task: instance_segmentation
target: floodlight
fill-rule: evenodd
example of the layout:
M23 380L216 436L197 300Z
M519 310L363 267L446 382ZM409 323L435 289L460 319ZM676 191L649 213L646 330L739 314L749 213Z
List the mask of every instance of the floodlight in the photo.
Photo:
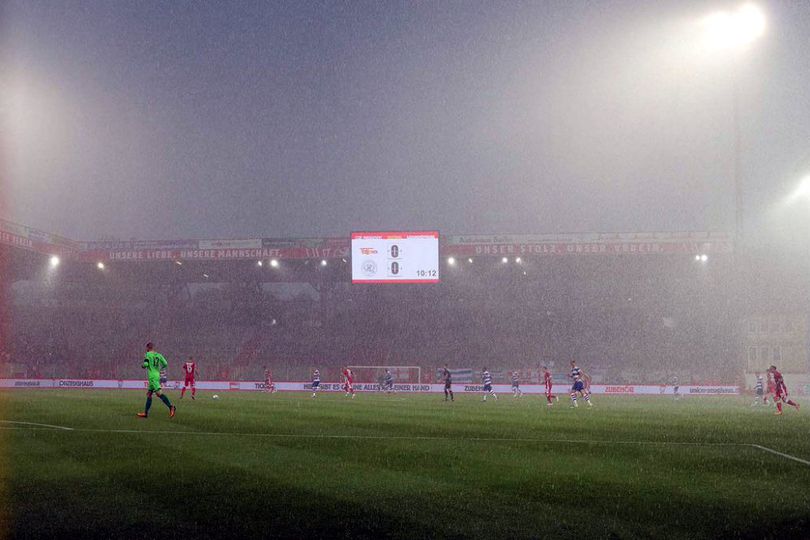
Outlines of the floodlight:
M704 41L709 49L736 49L744 47L761 36L765 30L765 17L762 11L755 5L751 3L746 3L735 10L727 11L719 11L706 16L701 22L704 33Z

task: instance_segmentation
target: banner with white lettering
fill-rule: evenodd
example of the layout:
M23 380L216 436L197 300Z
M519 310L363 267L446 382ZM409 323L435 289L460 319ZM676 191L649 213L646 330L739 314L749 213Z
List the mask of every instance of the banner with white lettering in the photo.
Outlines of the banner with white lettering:
M146 390L147 385L145 380L53 379L0 379L0 388L39 389L132 389ZM674 395L674 387L657 385L592 385L589 390L594 394L621 395ZM258 381L200 381L196 383L197 390L242 391L265 391L265 383ZM679 386L679 395L739 395L741 389L737 386L715 385L711 386L695 385ZM394 391L400 393L443 393L444 384L394 384ZM311 382L275 382L275 390L306 392L311 391ZM479 384L453 383L453 392L466 393L483 393L483 386ZM356 392L380 392L384 389L377 383L360 383L353 385ZM344 392L343 383L322 382L319 388L320 392ZM542 394L546 391L544 385L521 385L521 390L526 394ZM570 385L555 384L552 391L562 397L570 392ZM180 390L184 382L173 379L164 385L164 390ZM496 393L508 394L511 390L511 385L497 384L492 386Z

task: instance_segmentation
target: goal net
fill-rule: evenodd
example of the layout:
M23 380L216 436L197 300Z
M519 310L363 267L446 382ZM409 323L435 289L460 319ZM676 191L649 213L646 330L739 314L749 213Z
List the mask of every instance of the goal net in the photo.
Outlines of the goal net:
M394 384L421 384L421 368L417 366L347 366L352 370L354 377L354 382L368 384L382 384L385 378L386 370L390 370Z

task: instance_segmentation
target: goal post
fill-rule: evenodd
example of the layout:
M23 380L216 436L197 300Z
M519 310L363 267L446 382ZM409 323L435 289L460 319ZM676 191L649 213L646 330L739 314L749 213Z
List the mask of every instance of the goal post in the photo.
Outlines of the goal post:
M384 379L386 370L390 370L393 377L394 384L421 384L421 367L417 366L350 366L347 367L352 370L355 382L360 383L373 384L382 383Z

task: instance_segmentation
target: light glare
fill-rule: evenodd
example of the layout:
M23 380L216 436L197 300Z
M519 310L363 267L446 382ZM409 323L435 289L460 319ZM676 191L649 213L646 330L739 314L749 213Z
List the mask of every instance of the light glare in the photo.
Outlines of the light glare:
M704 44L709 50L736 49L744 47L764 34L765 28L765 15L755 4L747 3L732 11L720 11L709 15L701 21L704 34Z
M454 266L456 263L456 259L453 257L449 257L447 261L450 266Z
M100 270L104 270L105 268L105 266L103 262L98 262L97 264L97 268Z
M56 268L60 263L61 262L59 257L55 255L50 258L50 265L52 268Z
M274 268L276 268L280 265L279 264L278 260L274 259L273 258L270 262L270 266Z

